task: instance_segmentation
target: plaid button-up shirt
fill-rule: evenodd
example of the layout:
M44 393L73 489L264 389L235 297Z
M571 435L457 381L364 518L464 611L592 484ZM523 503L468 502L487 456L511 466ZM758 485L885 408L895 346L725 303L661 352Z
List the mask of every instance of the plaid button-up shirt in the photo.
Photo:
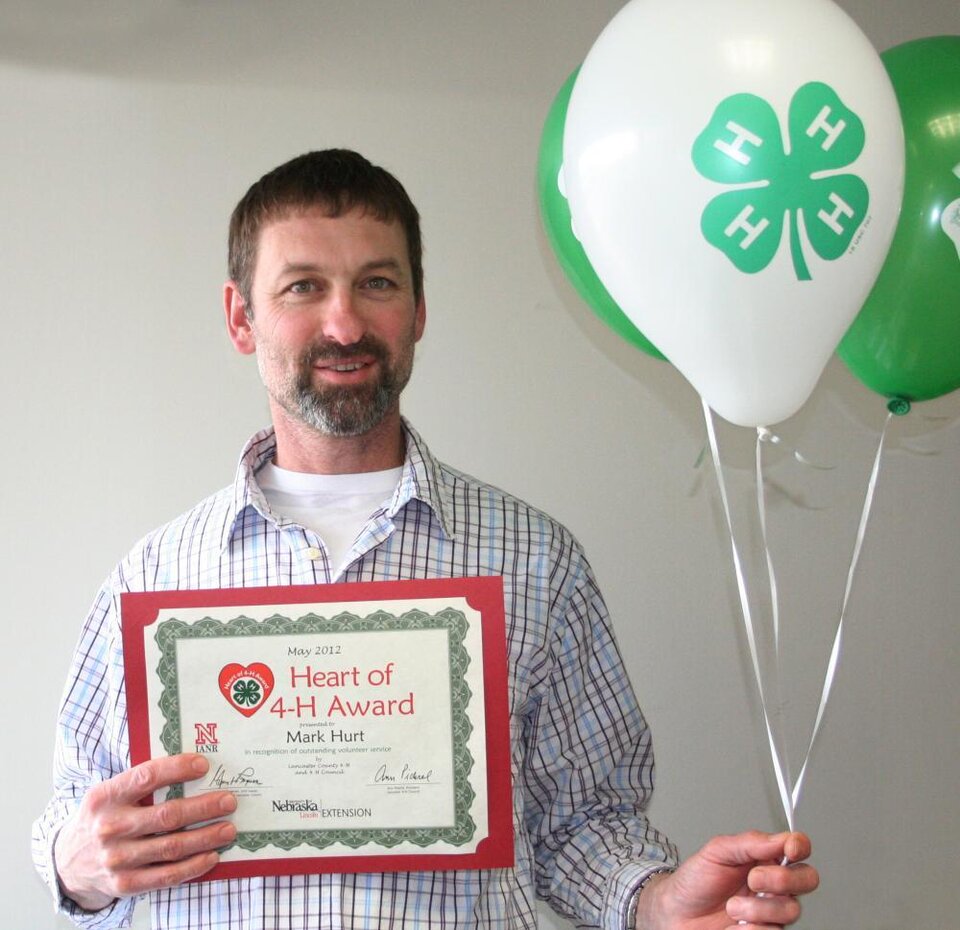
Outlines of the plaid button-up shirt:
M614 641L605 605L579 544L563 526L517 499L438 462L415 431L405 423L406 459L396 491L370 518L354 543L349 563L336 580L343 582L490 575L503 578L508 653L516 862L514 869L374 874L320 874L198 882L149 894L153 927L180 930L449 930L460 928L535 929L537 896L584 927L625 928L632 895L650 875L675 863L675 850L645 819L654 775L651 740ZM276 451L273 432L255 434L244 450L234 483L142 540L116 568L100 591L83 628L62 701L55 752L55 795L34 827L34 859L59 908L83 928L114 928L128 925L135 901L123 898L100 912L82 912L59 892L51 853L56 834L90 786L130 767L118 602L122 592L325 583L334 581L327 550L315 533L271 512L254 476Z

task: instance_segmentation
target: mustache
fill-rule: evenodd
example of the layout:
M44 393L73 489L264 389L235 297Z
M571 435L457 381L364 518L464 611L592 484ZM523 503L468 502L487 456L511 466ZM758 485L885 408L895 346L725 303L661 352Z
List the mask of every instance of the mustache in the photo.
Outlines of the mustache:
M305 351L302 358L305 365L310 365L319 361L330 361L347 360L358 355L368 355L380 362L386 362L388 358L388 352L386 347L379 339L366 335L353 344L345 345L328 340L314 344Z

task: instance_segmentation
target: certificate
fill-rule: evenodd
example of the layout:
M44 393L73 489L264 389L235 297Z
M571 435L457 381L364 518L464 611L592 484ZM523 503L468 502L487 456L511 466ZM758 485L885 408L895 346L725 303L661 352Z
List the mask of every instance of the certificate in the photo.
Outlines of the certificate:
M513 863L509 727L502 580L490 577L122 594L121 608L131 763L185 751L207 754L210 766L207 776L157 792L152 802L226 789L237 795L237 838L203 880L253 875L510 867Z

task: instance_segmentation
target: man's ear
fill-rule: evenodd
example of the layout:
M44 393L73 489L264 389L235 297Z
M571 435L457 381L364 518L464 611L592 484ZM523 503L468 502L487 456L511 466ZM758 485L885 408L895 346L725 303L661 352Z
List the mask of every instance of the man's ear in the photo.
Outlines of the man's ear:
M415 341L419 341L423 334L425 328L426 316L425 298L421 295L416 307L415 314Z
M247 314L247 306L236 283L232 281L226 281L223 291L224 308L227 331L232 342L237 351L243 354L253 354L256 350L256 342L250 318Z

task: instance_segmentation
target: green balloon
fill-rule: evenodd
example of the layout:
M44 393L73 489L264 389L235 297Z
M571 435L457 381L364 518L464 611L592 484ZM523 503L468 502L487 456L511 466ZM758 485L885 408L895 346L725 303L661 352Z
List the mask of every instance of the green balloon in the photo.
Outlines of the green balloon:
M960 388L960 36L940 36L903 43L882 54L900 106L906 143L905 188L901 214L888 255L867 301L838 347L838 354L853 374L871 389L885 396L920 402Z
M549 242L567 278L598 318L622 338L653 357L660 359L665 358L634 325L614 301L597 275L572 230L569 205L559 186L559 175L563 160L563 134L569 100L579 68L571 74L558 93L548 114L543 130L539 152L537 174L538 196L542 219Z

